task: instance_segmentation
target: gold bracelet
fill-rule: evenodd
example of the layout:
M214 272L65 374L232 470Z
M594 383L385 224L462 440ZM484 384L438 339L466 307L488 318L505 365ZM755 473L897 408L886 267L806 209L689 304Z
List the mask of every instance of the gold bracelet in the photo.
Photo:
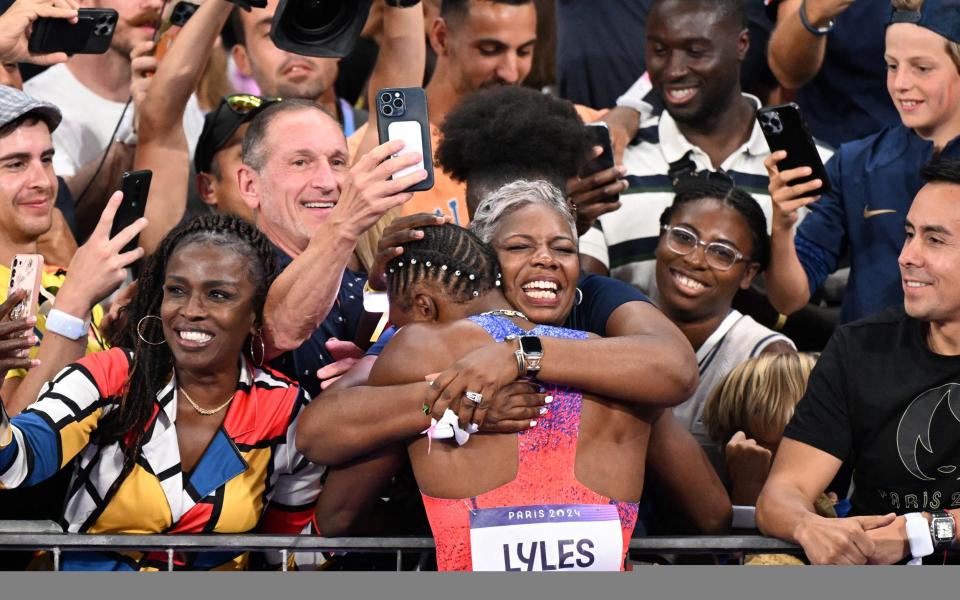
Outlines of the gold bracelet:
M782 313L778 313L778 318L776 322L772 328L773 330L778 331L782 330L786 323L788 319L788 315Z

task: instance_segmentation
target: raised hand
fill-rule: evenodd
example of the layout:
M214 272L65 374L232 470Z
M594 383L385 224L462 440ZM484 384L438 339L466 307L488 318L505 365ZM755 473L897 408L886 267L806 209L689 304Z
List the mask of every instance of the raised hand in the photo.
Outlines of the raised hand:
M385 228L378 243L378 252L373 266L368 276L370 287L375 290L386 290L386 266L389 261L403 253L402 244L420 239L424 236L419 227L435 226L453 222L452 217L448 216L438 216L427 213L419 213L399 218Z
M355 239L372 226L387 212L412 198L412 193L403 191L427 177L427 172L421 169L400 178L390 179L398 172L419 162L422 158L417 152L395 156L403 147L403 141L395 140L378 146L360 158L351 169L349 178L342 188L340 197L331 215L331 221L336 227Z
M577 227L579 236L585 234L601 215L620 209L621 201L614 199L628 188L628 182L623 178L627 172L624 166L615 166L583 178L574 177L567 181L567 195L576 207ZM594 146L592 158L596 158L602 151L602 147Z
M139 247L124 253L120 252L124 246L138 235L148 224L145 218L138 219L111 239L110 234L116 212L122 201L123 194L118 191L111 196L94 231L86 243L77 250L69 264L65 281L57 296L55 304L58 309L82 319L92 310L94 305L113 293L126 278L126 268L144 255L144 250Z
M75 0L16 0L0 17L0 59L4 62L26 62L42 65L50 65L66 61L68 57L66 53L35 54L30 52L28 48L29 37L34 23L38 18L44 17L66 19L73 23L78 21L79 2Z

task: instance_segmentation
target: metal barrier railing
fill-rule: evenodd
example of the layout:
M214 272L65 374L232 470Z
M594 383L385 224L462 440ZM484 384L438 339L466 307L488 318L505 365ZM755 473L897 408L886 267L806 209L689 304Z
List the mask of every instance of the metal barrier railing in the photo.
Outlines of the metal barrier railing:
M59 569L61 552L79 550L120 550L165 551L168 559L168 570L173 570L174 551L200 552L205 551L242 550L261 551L272 550L281 552L285 571L289 552L349 551L367 553L397 553L397 571L404 552L428 552L435 549L433 538L407 537L349 537L331 538L303 535L229 534L183 535L89 534L61 533L57 524L44 522L36 523L0 522L0 550L48 550L52 552L55 571ZM802 554L802 550L797 546L778 539L755 535L728 535L720 536L641 537L630 540L630 553L661 554L725 554L774 553Z

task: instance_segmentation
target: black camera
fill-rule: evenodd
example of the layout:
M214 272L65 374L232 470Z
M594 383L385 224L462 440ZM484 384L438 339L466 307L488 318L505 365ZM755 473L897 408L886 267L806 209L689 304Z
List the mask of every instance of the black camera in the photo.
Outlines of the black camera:
M271 37L277 47L300 55L337 58L345 56L352 50L365 24L373 0L281 0L272 22Z

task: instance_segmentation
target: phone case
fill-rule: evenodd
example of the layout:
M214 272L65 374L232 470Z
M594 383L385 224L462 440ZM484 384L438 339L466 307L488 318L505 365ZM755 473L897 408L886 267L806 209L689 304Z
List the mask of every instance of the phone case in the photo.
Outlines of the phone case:
M40 17L35 23L28 44L29 52L36 53L66 52L68 54L104 54L109 48L118 18L118 11L111 9L93 8L89 9L83 8L78 11L78 21L75 25L65 19Z
M123 200L116 213L111 231L111 238L115 236L128 226L138 219L144 216L145 209L152 177L152 172L148 170L125 172L122 177L121 188L123 195ZM136 249L138 238L136 237L123 248L121 252L127 252Z
M393 176L399 178L420 169L426 169L428 177L405 191L423 191L431 189L434 184L433 158L426 96L423 88L388 88L380 90L377 94L377 122L380 144L397 139L402 139L406 145L399 155L417 151L425 158L421 162L398 172Z
M171 14L170 19L163 24L160 29L154 52L154 56L159 63L172 46L175 39L181 29L197 10L199 6L190 2L180 1L174 7Z
M586 124L587 130L591 143L595 146L600 145L603 149L602 154L585 165L583 169L584 176L588 176L598 172L612 168L615 165L611 139L608 126L603 122Z
M38 306L41 279L44 262L43 256L38 254L16 254L11 265L11 275L8 290L8 296L18 290L24 290L28 292L27 297L14 308L10 316L10 320L22 319L36 315Z
M805 166L812 168L812 175L793 180L790 184L794 185L820 178L823 184L816 194L824 194L830 191L830 182L812 136L803 120L798 106L794 103L779 105L761 108L756 115L771 152L785 150L788 156L778 164L779 171Z

